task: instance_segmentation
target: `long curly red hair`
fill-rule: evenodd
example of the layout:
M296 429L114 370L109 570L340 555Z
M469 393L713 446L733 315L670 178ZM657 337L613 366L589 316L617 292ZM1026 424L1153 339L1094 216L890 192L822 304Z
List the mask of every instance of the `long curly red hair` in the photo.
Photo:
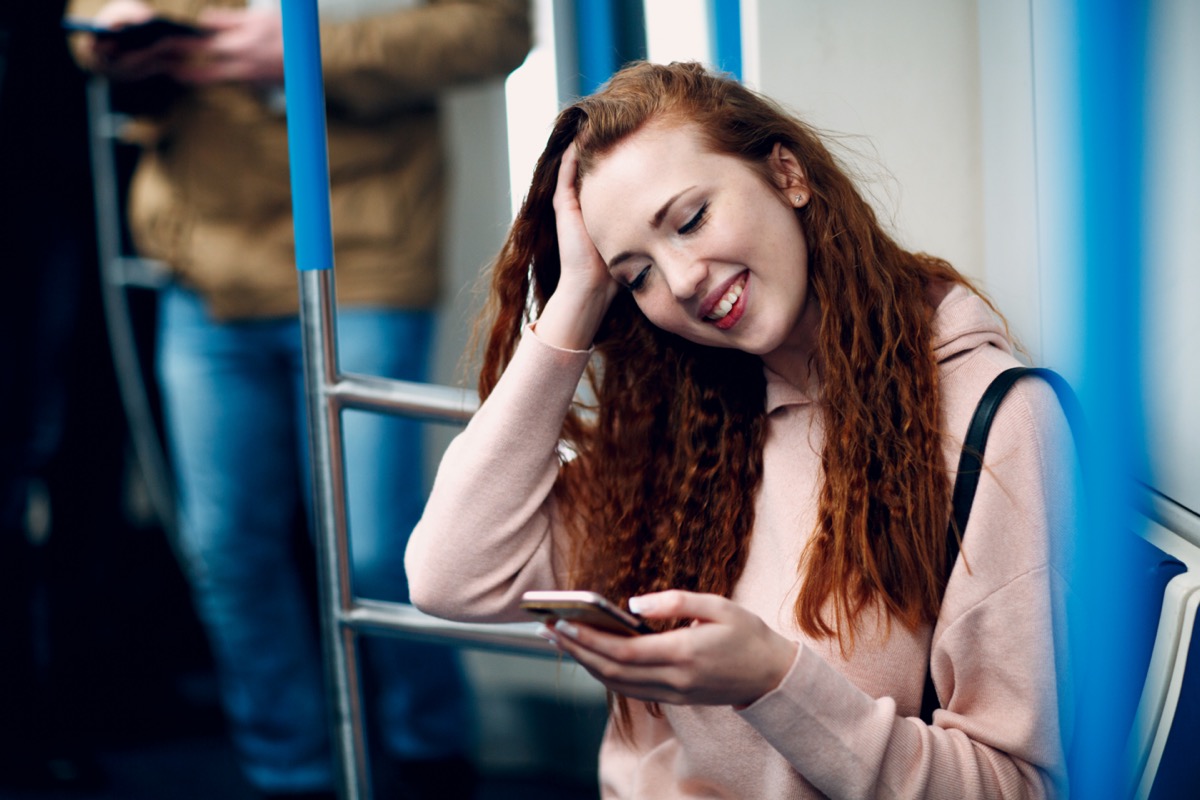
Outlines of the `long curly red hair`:
M767 159L778 142L796 155L812 195L796 213L807 240L810 290L819 302L820 320L814 364L821 378L820 410L825 424L817 530L804 554L795 617L803 632L852 644L854 624L866 607L881 602L889 617L911 628L936 617L945 580L944 541L951 491L942 452L938 373L932 347L931 287L967 282L948 262L904 250L883 230L871 208L814 130L769 100L728 78L711 74L698 64L636 64L617 73L601 90L561 111L534 173L531 187L493 270L491 292L483 320L488 335L478 390L486 399L513 355L525 322L535 319L557 285L560 267L552 201L562 152L574 140L580 152L580 179L617 144L652 120L694 122L713 151L739 157L767 178ZM745 565L760 477L766 424L763 366L758 356L697 345L656 328L641 314L629 293L621 293L612 304L595 339L595 357L586 378L590 402L579 402L564 422L562 436L577 455L565 466L556 490L574 533L573 583L619 599L671 587L729 596Z

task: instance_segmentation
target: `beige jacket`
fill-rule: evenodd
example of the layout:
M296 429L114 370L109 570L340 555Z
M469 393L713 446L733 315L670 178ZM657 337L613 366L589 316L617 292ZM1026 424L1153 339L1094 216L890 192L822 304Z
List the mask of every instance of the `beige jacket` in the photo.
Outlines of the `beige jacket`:
M449 87L506 74L522 62L532 42L527 0L430 0L424 6L321 26L321 44L326 97L335 260L339 301L346 304L412 308L429 307L436 299L445 192L445 169L437 104L438 93ZM285 120L263 89L231 85L183 93L156 122L133 180L129 210L130 225L140 254L167 262L181 283L203 293L218 319L288 316L298 309ZM207 6L243 7L243 0L152 0L164 15L191 20ZM92 16L106 0L72 0L68 14Z
M1060 618L1064 583L1061 545L1069 540L1071 442L1066 421L1048 384L1022 380L1003 402L990 433L985 464L960 557L951 576L936 625L911 632L900 624L863 626L850 653L800 632L792 613L797 594L799 558L815 526L823 433L819 404L768 371L768 427L750 553L731 597L801 647L784 683L747 708L665 705L660 718L631 702L634 738L623 738L610 728L599 755L602 797L647 800L694 798L899 798L957 800L1060 797L1065 783L1053 621ZM558 430L589 354L551 348L528 331L493 393L446 453L425 512L408 545L406 563L413 603L434 615L470 621L522 621L518 600L524 590L557 588L563 571L563 530L552 490L559 470ZM945 416L947 468L955 466L969 419L986 386L1002 369L1017 365L1002 329L979 298L959 286L949 293L937 311L935 344ZM917 719L931 644L933 677L943 703L930 726Z

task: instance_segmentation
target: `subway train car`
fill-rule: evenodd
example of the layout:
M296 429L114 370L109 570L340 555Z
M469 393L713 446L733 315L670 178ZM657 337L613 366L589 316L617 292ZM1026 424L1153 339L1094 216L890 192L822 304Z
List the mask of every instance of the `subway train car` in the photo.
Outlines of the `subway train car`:
M373 383L338 387L357 404L411 409L426 419L430 477L444 447L473 406L461 365L480 298L469 289L500 246L559 105L595 87L626 59L700 60L726 70L832 133L901 242L946 258L979 284L1000 306L1031 360L1062 372L1080 391L1092 430L1123 489L1121 531L1134 541L1135 581L1151 598L1127 622L1135 690L1117 704L1127 788L1109 796L1163 799L1194 797L1200 774L1189 748L1200 734L1200 655L1191 654L1200 589L1200 427L1192 408L1200 393L1200 370L1187 344L1200 337L1194 298L1200 297L1200 194L1200 57L1191 45L1200 34L1200 7L1186 0L1157 0L1137 14L1075 3L934 0L794 3L789 0L535 0L536 48L508 81L453 92L444 99L451 154L451 229L444 246L448 290L439 309L433 383L427 392ZM528 627L445 626L414 611L351 598L338 583L336 531L318 529L315 577L327 619L372 635L398 630L461 644L476 698L481 798L594 797L595 754L606 714L603 688L580 669L555 658ZM128 249L119 212L127 151L108 87L94 81L89 91L99 248L108 323L138 462L139 489L171 537L171 478L157 433L148 328L136 316L159 279ZM362 710L350 684L336 682L346 773L342 796L365 800L370 791L362 779ZM1095 376L1099 329L1131 343L1104 356L1121 378ZM327 659L354 665L354 637L327 637ZM336 441L317 470L317 497L329 493L320 476L336 466ZM1115 386L1123 403L1095 405L1095 386ZM323 289L311 278L310 312L318 319ZM116 769L135 770L137 755L124 754ZM139 798L144 786L102 796ZM314 323L312 350L329 335Z

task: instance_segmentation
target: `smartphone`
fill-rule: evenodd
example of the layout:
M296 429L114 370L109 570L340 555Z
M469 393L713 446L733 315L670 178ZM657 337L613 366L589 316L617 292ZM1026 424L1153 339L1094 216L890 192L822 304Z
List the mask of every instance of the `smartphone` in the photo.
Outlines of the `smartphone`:
M653 632L642 619L596 593L587 591L529 591L524 593L520 604L523 609L549 624L558 619L574 621L609 632L626 635L644 634Z
M164 38L171 37L195 37L208 35L212 32L201 27L178 21L161 17L155 17L144 22L118 27L110 27L98 24L89 19L74 17L66 17L61 24L66 31L90 33L100 41L112 41L119 50L137 50L148 46Z

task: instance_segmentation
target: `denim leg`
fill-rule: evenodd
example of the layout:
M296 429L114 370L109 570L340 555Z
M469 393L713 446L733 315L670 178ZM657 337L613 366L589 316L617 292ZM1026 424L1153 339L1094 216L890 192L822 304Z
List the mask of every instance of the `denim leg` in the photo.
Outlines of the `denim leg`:
M403 560L406 541L424 507L422 423L394 416L360 411L345 411L343 416L349 525L355 593L363 597L407 603L408 591ZM468 753L471 741L471 714L460 662L454 649L373 635L363 639L364 684L371 693L370 714L377 722L372 731L385 752L398 759L428 759ZM422 311L339 309L339 361L344 372L420 381L426 380L433 315Z
M182 289L164 291L160 308L159 367L167 432L178 481L181 543L198 613L207 630L218 669L224 706L248 777L259 789L298 791L332 786L333 775L328 743L320 652L294 557L292 538L300 468L296 460L294 383L289 355L280 344L279 327L295 326L294 320L221 324L210 319L198 297Z

